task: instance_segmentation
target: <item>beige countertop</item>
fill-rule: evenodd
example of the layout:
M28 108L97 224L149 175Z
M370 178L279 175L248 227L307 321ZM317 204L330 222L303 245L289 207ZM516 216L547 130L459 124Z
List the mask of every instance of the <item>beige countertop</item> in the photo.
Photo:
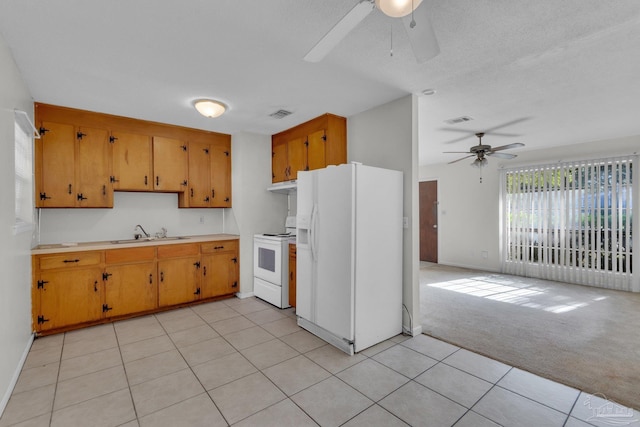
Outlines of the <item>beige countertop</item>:
M33 255L55 253L59 253L83 251L102 250L128 248L144 246L152 246L176 244L195 243L222 240L238 240L240 236L233 234L211 234L209 235L200 235L145 239L123 239L108 241L86 242L77 242L53 244L42 244L33 248L31 252Z

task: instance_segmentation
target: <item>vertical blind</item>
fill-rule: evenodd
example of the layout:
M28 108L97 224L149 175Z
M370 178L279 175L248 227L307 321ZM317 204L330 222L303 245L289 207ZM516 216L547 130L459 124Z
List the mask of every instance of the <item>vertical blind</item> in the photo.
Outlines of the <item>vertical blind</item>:
M632 276L632 223L633 161L635 156L622 157L506 169L501 172L503 237L502 246L502 271L507 273L629 291L634 290Z

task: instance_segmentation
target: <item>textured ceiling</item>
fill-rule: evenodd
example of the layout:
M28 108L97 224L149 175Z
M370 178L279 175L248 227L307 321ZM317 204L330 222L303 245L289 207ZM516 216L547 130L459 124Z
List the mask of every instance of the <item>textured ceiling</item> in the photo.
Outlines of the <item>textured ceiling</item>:
M0 5L0 29L35 100L43 102L234 134L243 131L272 134L326 112L349 116L397 98L429 88L437 89L434 96L420 96L420 164L454 160L456 155L442 155L442 151L463 151L476 142L473 132L495 129L483 141L494 146L522 141L530 149L640 134L640 0L538 0L425 0L442 54L420 66L413 57L401 22L374 11L319 64L302 61L305 54L358 0L180 0L112 0L106 1L68 0L1 0ZM204 119L191 107L192 100L202 97L213 97L230 105L230 110L219 119ZM460 125L447 125L444 120L467 115L475 120ZM278 121L268 115L283 107L294 114ZM389 55L393 33L393 56Z

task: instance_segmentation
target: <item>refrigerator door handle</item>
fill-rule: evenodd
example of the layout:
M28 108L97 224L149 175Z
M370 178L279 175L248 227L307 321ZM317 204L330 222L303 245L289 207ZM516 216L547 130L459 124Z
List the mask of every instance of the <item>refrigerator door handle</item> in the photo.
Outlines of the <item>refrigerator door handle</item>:
M309 230L309 240L312 258L313 261L317 261L316 234L317 209L317 205L314 204L312 208L310 225Z

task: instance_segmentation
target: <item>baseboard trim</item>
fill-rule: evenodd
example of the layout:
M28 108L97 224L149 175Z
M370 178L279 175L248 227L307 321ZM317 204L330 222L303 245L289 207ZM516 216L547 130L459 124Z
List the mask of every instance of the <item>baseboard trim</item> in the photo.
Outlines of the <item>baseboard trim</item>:
M255 296L253 291L250 292L238 292L235 294L237 298L243 299Z
M30 336L29 340L18 364L15 371L10 383L0 403L0 417L2 416L15 387L32 345L35 337L33 333Z
M402 329L404 334L412 336L416 336L422 334L422 325L418 325L416 326L411 330L409 326L407 326L403 325Z

